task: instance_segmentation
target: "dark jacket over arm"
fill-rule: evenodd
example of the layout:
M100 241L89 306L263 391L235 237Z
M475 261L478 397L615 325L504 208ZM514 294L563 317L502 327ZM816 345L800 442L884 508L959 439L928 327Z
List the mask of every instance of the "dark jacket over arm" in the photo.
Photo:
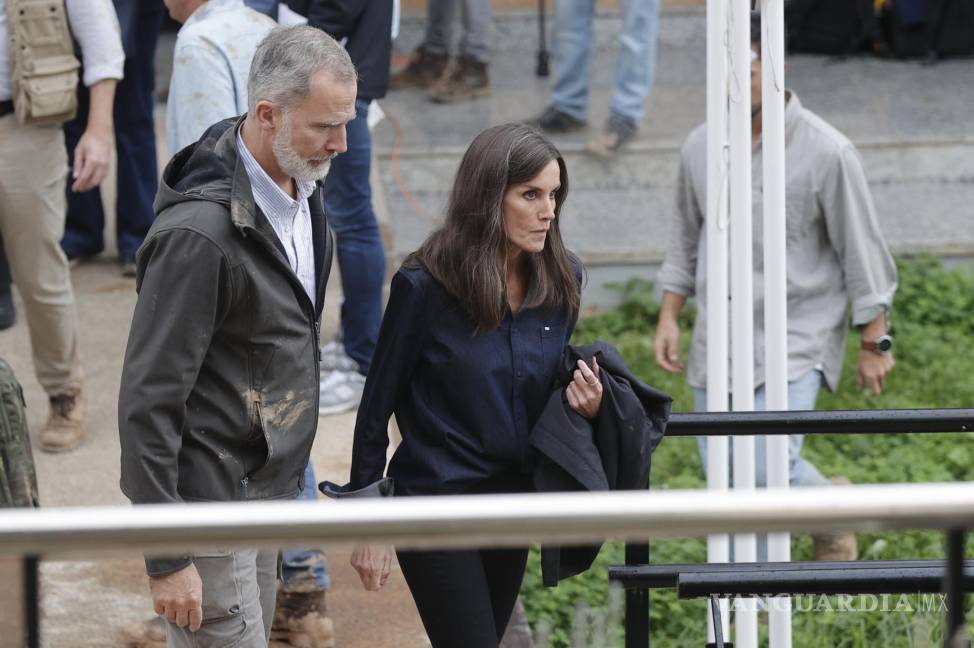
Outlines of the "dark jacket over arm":
M667 395L643 383L632 374L616 349L604 341L590 345L567 348L558 382L540 418L532 430L530 442L541 454L534 472L535 487L540 492L631 490L647 488L651 455L663 437L672 399ZM577 414L567 403L564 393L579 358L590 364L593 357L597 358L600 366L603 397L598 417L592 422ZM552 587L559 581L588 569L600 550L600 546L542 547L543 583Z

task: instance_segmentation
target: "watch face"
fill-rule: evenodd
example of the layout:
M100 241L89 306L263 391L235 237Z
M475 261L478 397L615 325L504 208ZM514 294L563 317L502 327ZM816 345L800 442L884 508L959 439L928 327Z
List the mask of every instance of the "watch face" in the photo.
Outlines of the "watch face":
M892 338L888 336L882 336L876 340L876 345L878 350L882 352L888 352L892 347Z

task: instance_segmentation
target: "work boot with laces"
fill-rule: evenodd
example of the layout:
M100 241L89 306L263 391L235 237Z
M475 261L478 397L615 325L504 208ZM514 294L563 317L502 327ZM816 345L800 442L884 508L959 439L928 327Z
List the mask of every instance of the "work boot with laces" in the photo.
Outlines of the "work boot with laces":
M278 590L271 636L272 640L288 643L297 648L334 648L335 642L333 621L326 615L325 590L318 588L302 591L294 591Z
M428 91L428 95L432 101L439 103L449 103L466 99L487 96L491 93L486 63L467 56L463 56L451 62L444 74Z
M40 434L41 449L48 452L65 452L73 449L79 445L86 436L85 423L86 408L83 394L80 390L76 393L58 395L49 397L50 411L48 419Z
M390 87L394 90L414 88L428 88L442 76L449 62L447 54L434 54L421 45L411 55L408 63L405 68L391 75L390 80Z

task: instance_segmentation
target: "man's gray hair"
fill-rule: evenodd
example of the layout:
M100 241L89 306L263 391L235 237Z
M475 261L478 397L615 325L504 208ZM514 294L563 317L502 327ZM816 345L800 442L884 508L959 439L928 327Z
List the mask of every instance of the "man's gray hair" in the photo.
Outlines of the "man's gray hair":
M274 28L259 44L252 60L248 83L248 109L252 114L258 101L267 100L288 109L309 94L311 77L320 71L327 69L338 82L349 82L357 80L357 73L346 50L333 38L318 28L307 26Z

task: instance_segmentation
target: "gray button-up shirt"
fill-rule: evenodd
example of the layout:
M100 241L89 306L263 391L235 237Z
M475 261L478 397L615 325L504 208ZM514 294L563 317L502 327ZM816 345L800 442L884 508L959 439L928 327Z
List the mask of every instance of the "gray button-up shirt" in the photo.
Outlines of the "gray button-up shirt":
M316 296L316 285L312 228L308 197L315 191L316 182L295 182L297 198L293 199L272 180L248 150L239 131L237 135L238 149L250 181L255 202L270 223L285 250L290 265L314 305Z
M789 380L795 380L813 368L821 368L829 389L837 388L843 359L850 303L853 325L865 325L890 308L897 283L895 263L884 240L858 153L850 141L818 116L803 108L797 96L791 93L786 110L786 229ZM704 124L693 131L682 147L677 199L677 217L671 225L666 257L658 278L662 289L688 297L697 295L698 309L688 363L688 384L706 388L706 230L703 217L706 203L706 130ZM764 322L762 158L759 146L754 150L752 175L754 283L754 340L756 385L764 384Z

